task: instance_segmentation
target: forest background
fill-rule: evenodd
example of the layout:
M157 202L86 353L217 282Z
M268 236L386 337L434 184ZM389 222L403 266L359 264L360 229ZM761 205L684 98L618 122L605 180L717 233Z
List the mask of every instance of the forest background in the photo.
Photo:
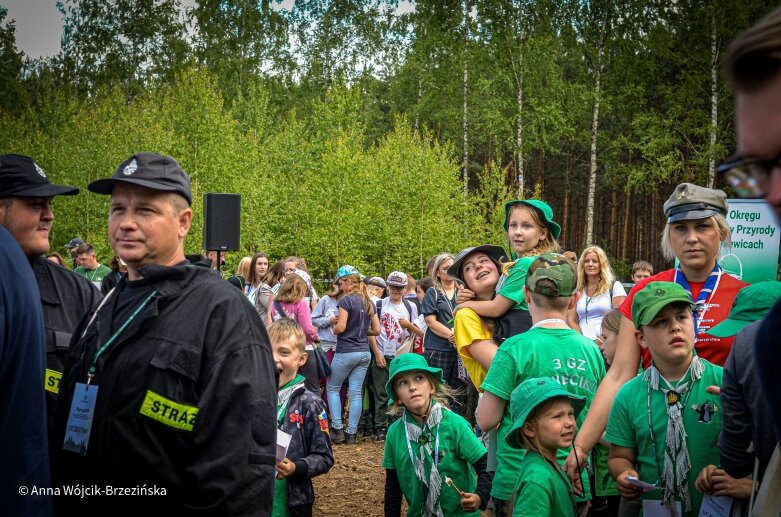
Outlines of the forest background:
M14 22L0 5L0 152L32 155L56 183L82 187L79 197L57 197L51 243L56 252L75 235L95 244L103 263L112 255L106 236L107 198L86 191L89 181L110 175L122 161L139 150L171 154L192 177L195 216L186 251L198 252L202 241L202 195L210 191L242 194L241 252L230 254L229 269L244 255L263 250L275 260L291 254L305 257L316 278L330 278L339 264L350 263L367 273L384 275L397 268L419 277L432 254L484 243L507 244L501 227L505 200L536 196L550 203L562 227L561 246L578 252L590 242L605 247L619 276L625 280L632 261L645 258L659 268L665 265L657 247L664 220L662 205L677 182L719 186L714 166L734 150L733 99L719 69L730 40L776 6L771 1L681 0L676 1L480 0L399 2L376 0L198 0L188 7L175 0L68 0L57 3L64 20L61 50L54 58L31 59L17 48Z

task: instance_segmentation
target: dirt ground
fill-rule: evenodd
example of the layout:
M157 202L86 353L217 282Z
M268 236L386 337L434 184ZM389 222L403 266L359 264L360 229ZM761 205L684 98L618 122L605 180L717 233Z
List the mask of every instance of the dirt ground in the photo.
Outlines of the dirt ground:
M381 466L384 442L377 442L373 439L359 437L357 445L333 445L335 463L331 470L325 475L313 478L316 498L313 515L320 516L381 517L383 513L383 498L385 477L384 470Z

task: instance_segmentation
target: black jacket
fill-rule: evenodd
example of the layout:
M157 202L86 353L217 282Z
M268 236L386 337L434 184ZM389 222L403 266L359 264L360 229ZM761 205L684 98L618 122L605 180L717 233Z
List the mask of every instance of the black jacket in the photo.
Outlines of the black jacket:
M82 319L103 297L93 284L85 278L39 255L31 263L39 289L44 318L46 342L46 370L44 380L48 422L49 429L53 421L60 381L66 360L72 335Z
M292 436L286 456L295 463L296 469L293 475L288 478L288 506L311 506L314 502L314 491L311 478L329 471L334 462L328 428L325 406L321 398L307 390L303 384L293 393L288 403L287 410L278 428Z
M85 505L90 513L168 515L270 515L273 498L276 401L276 373L267 334L251 304L242 294L208 269L182 265L171 267L147 265L139 271L157 293L102 356L92 384L99 387L88 448L84 455L62 450L62 446L75 384L86 382L88 369L97 349L109 339L112 326L113 299L128 281L125 277L97 311L94 322L84 319L72 344L52 435L54 484L164 487L166 496L55 498L55 509L68 516Z

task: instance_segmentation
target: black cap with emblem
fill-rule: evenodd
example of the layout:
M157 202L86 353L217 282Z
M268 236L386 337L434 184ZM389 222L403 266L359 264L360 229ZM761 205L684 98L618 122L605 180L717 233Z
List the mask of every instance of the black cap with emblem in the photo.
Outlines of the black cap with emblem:
M0 198L17 197L49 197L59 195L78 195L79 189L75 187L55 185L51 183L43 169L30 157L14 154L0 155Z
M173 192L182 195L191 205L192 201L191 183L189 177L172 157L153 153L137 153L126 160L120 165L111 177L97 180L88 185L89 190L96 193L110 195L117 182L130 183L154 190Z
M727 215L728 206L726 194L720 190L703 187L689 183L683 183L678 185L670 197L663 205L668 224L682 220L701 220L718 214Z

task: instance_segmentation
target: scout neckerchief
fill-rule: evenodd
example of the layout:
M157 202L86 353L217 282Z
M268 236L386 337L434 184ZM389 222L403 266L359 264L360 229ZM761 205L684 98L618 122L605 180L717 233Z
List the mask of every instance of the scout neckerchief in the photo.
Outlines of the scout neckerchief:
M435 401L433 401L428 415L421 428L412 416L408 415L409 411L405 409L403 417L404 421L407 447L416 477L423 484L426 497L422 517L443 517L439 502L439 497L442 481L438 471L439 455L439 426L442 415L442 407Z
M705 367L698 356L694 355L691 363L686 373L674 386L661 375L653 363L646 371L643 378L648 384L647 409L650 432L651 444L658 473L663 485L663 494L662 503L673 513L676 491L680 496L686 511L691 511L691 497L688 489L687 478L691 465L686 439L687 437L682 415L682 410L685 406L684 393L687 400L689 392L695 382L701 378ZM665 397L668 420L664 452L664 461L663 470L659 469L656 441L653 429L651 402L651 389L662 391ZM660 379L665 386L660 387Z
M694 304L693 313L695 337L699 337L699 322L703 320L708 308L707 300L714 295L718 286L723 271L717 262L712 271L706 280L696 300L694 300L691 288L688 281L680 267L676 268L674 279L686 292Z
M290 399L293 394L299 387L304 385L305 380L303 376L298 373L295 377L281 388L278 393L277 416L277 422L278 426L281 425L287 410L287 407Z

